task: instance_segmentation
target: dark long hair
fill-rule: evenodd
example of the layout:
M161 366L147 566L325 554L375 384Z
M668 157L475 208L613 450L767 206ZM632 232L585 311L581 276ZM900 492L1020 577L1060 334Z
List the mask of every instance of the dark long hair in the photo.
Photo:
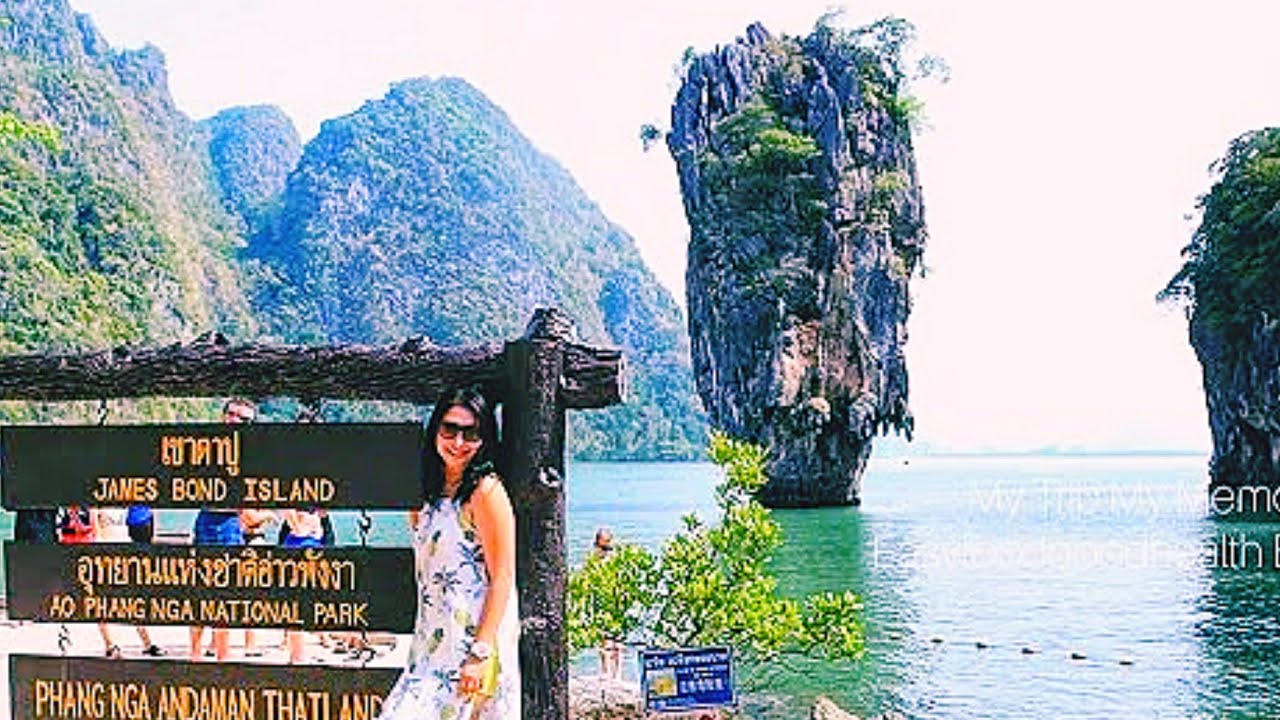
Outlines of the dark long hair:
M482 443L463 472L463 477L453 499L460 505L466 503L483 477L497 471L496 463L500 455L498 443L497 423L492 405L476 386L469 386L445 392L436 403L427 425L427 439L428 445L424 462L423 489L428 504L436 504L444 495L444 466L436 447L437 436L443 417L450 408L459 406L471 411L476 420Z

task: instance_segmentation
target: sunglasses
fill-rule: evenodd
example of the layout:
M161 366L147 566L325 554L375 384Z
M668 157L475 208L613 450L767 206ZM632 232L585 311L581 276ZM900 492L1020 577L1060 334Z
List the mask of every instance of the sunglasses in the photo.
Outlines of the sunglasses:
M453 440L460 434L465 442L472 443L477 442L481 439L478 424L469 424L465 425L454 423L447 421L441 421L438 431L439 436L447 440Z

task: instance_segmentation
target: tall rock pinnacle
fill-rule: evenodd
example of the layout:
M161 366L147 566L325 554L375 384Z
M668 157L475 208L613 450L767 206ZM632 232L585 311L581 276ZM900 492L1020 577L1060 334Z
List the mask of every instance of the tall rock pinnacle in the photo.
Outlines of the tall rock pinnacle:
M1162 298L1186 302L1191 343L1202 366L1209 425L1213 443L1210 491L1214 513L1280 515L1280 505L1275 502L1280 484L1280 222L1276 210L1280 203L1280 127L1268 127L1247 132L1232 141L1224 157L1211 166L1218 176L1209 192L1200 198L1201 221L1183 255L1186 262L1161 293Z
M910 304L908 282L922 255L926 233L911 141L911 122L920 105L905 93L898 52L911 27L901 20L884 20L861 30L841 31L820 25L808 38L774 37L757 23L732 44L691 59L674 103L668 146L677 163L685 209L691 230L686 278L692 355L699 393L715 427L769 448L771 481L762 492L761 501L776 507L858 504L861 477L875 436L891 428L911 435L904 347Z

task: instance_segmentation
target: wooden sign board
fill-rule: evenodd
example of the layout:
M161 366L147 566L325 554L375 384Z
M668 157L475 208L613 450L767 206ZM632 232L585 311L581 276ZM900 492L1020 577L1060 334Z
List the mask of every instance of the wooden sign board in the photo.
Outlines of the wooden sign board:
M245 425L207 424L112 426L0 426L0 479L3 483L3 505L8 509L71 505L108 506L146 505L163 508L308 507L386 509L421 507L424 433L417 423L363 424L267 424Z
M286 628L314 630L382 630L407 633L413 629L417 595L412 550L402 548L350 548L290 549L263 547L200 547L116 544L57 545L30 544L7 541L4 547L9 618L41 621Z
M211 664L170 661L115 660L92 658L61 658L14 655L9 658L10 690L13 720L190 720L198 718L221 718L241 720L376 720L383 701L400 673L396 668L374 668L256 665L232 663Z
M732 653L729 647L710 647L661 650L642 650L640 656L642 692L647 712L682 712L696 709L726 707L736 703L732 663Z

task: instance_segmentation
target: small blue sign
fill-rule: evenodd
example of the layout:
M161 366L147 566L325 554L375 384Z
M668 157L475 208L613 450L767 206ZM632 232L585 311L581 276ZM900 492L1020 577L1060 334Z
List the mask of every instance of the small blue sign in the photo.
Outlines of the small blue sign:
M642 691L647 712L668 712L735 705L731 650L726 647L665 650L642 650L640 654Z

